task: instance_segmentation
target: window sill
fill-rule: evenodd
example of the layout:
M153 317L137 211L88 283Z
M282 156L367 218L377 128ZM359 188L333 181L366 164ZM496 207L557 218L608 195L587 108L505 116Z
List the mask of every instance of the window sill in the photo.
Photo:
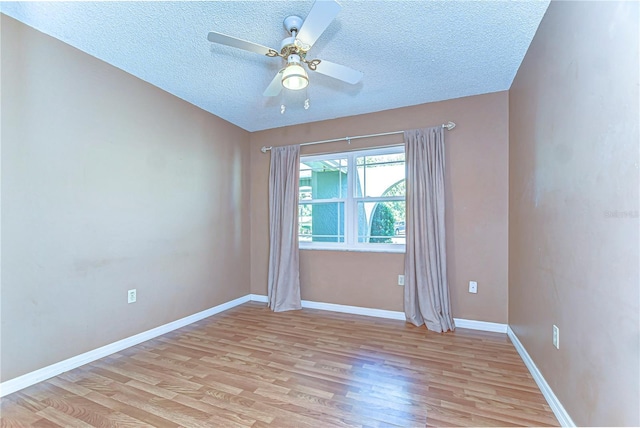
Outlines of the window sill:
M380 253L384 253L405 254L405 247L397 248L360 248L331 247L299 247L299 250L309 251L328 251L351 252L365 252Z

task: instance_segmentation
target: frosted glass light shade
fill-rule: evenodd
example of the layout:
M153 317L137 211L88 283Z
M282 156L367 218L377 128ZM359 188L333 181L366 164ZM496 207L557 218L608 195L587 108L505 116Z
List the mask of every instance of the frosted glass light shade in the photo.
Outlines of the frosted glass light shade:
M295 63L287 66L284 71L282 75L282 83L285 88L293 90L297 90L304 89L309 83L307 74L304 68L300 65Z

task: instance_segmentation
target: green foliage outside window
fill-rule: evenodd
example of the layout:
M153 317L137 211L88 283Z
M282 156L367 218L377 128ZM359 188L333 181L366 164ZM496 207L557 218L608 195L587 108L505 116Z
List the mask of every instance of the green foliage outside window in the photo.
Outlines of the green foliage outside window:
M371 237L369 240L370 243L393 243L391 238L394 234L395 217L391 208L385 203L378 203L376 206L375 211L372 217L371 226Z

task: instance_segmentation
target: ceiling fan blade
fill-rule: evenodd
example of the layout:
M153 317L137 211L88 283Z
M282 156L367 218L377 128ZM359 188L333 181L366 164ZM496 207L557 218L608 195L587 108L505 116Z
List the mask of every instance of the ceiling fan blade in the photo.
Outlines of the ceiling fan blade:
M322 60L316 67L315 71L319 73L336 79L341 80L350 84L357 84L363 78L363 73L361 72L345 66L327 61L326 60Z
M305 44L311 47L336 17L342 7L334 0L316 0L298 33L295 37Z
M277 51L268 47L234 37L215 32L209 32L207 37L210 42L221 44L268 56L277 56Z
M282 75L284 70L279 71L263 93L264 96L269 97L277 96L281 92L282 88Z

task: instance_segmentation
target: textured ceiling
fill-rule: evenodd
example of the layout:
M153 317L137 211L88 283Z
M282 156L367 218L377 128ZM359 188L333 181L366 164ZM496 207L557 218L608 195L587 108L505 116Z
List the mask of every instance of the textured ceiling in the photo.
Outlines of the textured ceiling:
M329 60L364 72L364 79L355 86L309 71L310 84L306 91L283 91L281 96L268 99L261 94L283 64L281 60L207 42L208 31L215 31L238 37L279 50L281 40L288 35L281 24L285 17L294 14L305 17L313 5L312 1L115 2L1 2L2 12L210 112L249 131L254 131L504 90L509 88L548 5L547 1L355 1L341 0L342 10L309 52L309 57ZM307 111L302 107L305 94L309 97L311 106ZM281 102L288 106L284 115L280 113Z

